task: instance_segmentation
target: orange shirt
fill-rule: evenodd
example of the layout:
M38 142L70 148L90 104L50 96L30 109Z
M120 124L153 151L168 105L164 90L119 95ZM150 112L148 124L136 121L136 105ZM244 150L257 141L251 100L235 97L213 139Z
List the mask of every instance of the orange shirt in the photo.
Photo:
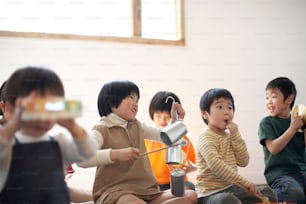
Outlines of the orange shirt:
M169 167L166 163L166 154L167 150L165 149L160 151L148 154L149 159L154 173L156 178L157 178L158 183L162 185L165 184L169 184L170 182L170 171ZM185 154L182 158L184 161L188 150L188 160L189 160L193 163L195 163L195 151L193 146L191 142L186 135L182 138L188 141L188 145L184 146L182 149ZM157 141L149 140L145 140L145 143L147 151L150 151L156 149L167 146L165 144ZM187 175L185 179L186 180L188 180Z

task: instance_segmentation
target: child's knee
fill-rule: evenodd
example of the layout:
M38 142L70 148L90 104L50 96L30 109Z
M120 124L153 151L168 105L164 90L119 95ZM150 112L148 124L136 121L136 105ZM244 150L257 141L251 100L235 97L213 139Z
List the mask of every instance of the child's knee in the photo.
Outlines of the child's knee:
M236 196L231 193L220 193L218 194L217 194L213 196L207 200L206 204L216 204L214 203L223 204L229 204L227 203L236 204L241 204L241 202Z

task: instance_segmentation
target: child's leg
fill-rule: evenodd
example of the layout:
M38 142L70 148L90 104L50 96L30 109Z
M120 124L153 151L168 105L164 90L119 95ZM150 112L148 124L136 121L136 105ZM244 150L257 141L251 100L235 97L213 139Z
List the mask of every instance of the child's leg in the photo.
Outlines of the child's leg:
M241 204L241 202L236 196L231 193L227 192L222 192L224 193L218 193L204 198L200 198L198 204L231 204Z
M278 201L296 202L299 204L305 204L305 199L304 188L305 187L301 186L301 183L291 176L286 176L288 175L279 177L272 182L270 186L276 193L278 197Z
M233 187L229 188L229 191L233 193L241 202L245 204L262 203L263 201L262 199L257 197L257 196L250 194L244 189L240 189L242 188L235 186L231 186Z
M158 204L162 203L166 201L167 203L168 204L196 204L197 202L197 195L195 191L191 190L185 190L183 197L176 197L171 194L171 190L165 190L167 191L163 191L163 193L158 197L150 201L149 204Z
M127 194L122 196L117 200L116 204L128 204L126 203L131 204L147 204L147 202L134 195L130 194Z
M257 185L257 187L262 194L263 196L268 198L270 202L276 202L278 201L276 193L275 193L269 185L265 184L263 185Z
M81 189L70 187L69 188L71 200L73 202L79 203L84 202L93 201L92 193L89 191L88 191Z

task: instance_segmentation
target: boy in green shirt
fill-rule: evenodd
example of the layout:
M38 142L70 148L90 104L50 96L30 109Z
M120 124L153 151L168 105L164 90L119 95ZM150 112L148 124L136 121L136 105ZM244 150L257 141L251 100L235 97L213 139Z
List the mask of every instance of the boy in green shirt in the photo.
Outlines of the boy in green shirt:
M279 201L293 201L300 204L305 203L306 171L306 166L304 153L305 149L304 132L297 131L303 127L304 123L301 117L296 114L291 116L291 110L294 104L297 92L295 85L291 80L285 77L278 77L269 82L266 87L266 107L269 112L269 116L267 116L261 120L258 133L260 139L260 143L263 147L265 164L265 169L264 174L267 182L276 193Z

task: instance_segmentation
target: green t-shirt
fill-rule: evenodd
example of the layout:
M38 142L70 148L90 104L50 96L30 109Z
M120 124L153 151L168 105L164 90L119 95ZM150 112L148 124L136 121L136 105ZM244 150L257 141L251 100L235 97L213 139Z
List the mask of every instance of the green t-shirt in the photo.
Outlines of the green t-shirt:
M294 174L298 172L306 170L304 137L303 133L297 132L294 136L282 151L275 155L272 155L266 147L265 142L266 139L275 139L282 135L289 127L291 121L290 117L286 119L277 117L267 116L260 122L258 133L260 142L263 146L265 165L265 169L264 174L268 184L272 182L275 178L281 175Z

